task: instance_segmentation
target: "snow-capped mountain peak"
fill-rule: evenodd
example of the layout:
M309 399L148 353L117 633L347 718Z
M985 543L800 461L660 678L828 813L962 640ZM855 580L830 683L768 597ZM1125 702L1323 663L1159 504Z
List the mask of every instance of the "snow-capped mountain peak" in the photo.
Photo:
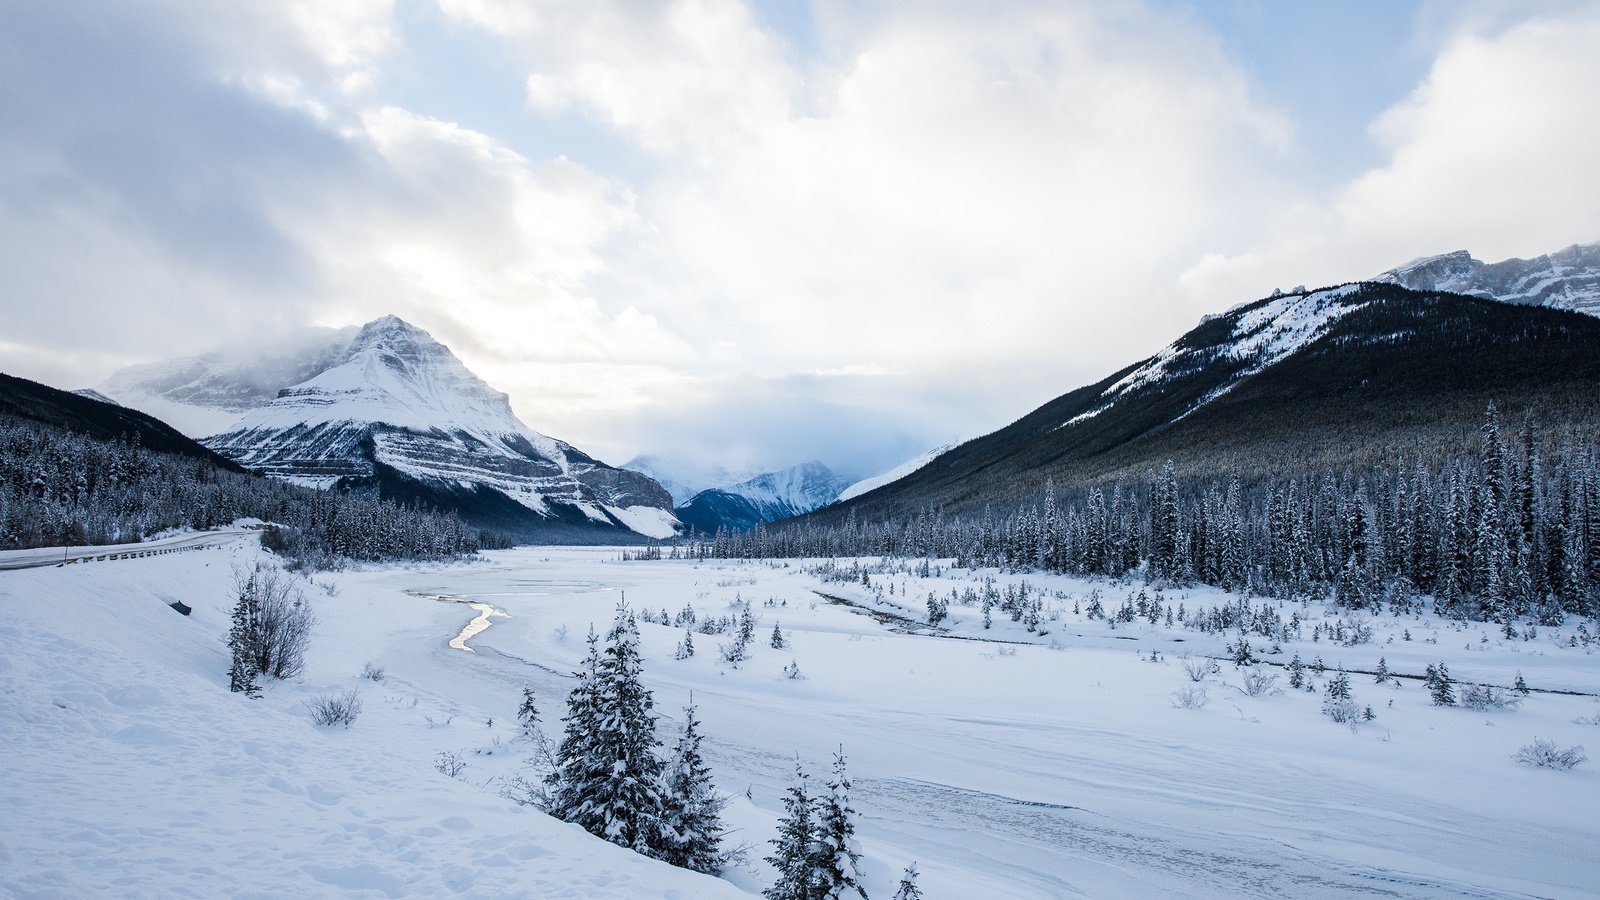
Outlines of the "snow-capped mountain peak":
M461 431L487 442L506 435L522 435L548 455L557 451L556 443L527 427L513 414L508 397L480 380L445 346L427 332L391 314L362 326L340 362L306 381L283 389L275 400L265 408L248 412L235 429L264 426L318 425L337 422L373 423L408 429Z
M363 325L337 362L302 382L283 388L269 404L247 411L230 430L206 439L205 444L251 469L317 486L376 483L401 496L416 495L434 505L481 512L500 526L531 534L540 530L536 522L559 523L564 530L629 530L655 538L670 536L677 528L668 494L649 477L611 467L526 426L514 415L507 397L478 378L445 346L424 330L392 315Z

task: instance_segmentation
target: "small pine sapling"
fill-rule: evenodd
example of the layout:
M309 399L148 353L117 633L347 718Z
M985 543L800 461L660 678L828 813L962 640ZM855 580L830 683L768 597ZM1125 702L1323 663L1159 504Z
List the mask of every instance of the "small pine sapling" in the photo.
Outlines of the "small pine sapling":
M1513 690L1525 696L1530 694L1530 690L1521 672L1518 670L1513 686Z
M692 638L692 632L686 627L683 638L679 643L675 651L674 658L678 660L683 660L694 656L695 651Z
M525 686L522 691L522 699L516 714L523 736L531 740L535 738L538 729L539 714L535 702L535 697L532 688Z
M1391 675L1384 657L1380 657L1375 674L1374 681L1379 684L1389 683Z
M1287 667L1289 678L1290 687L1296 690L1303 689L1305 682L1305 666L1296 652Z
M788 646L788 642L783 634L779 625L775 623L770 640L770 646L775 649L786 649Z
M919 874L915 862L911 862L904 870L896 892L893 896L893 900L920 900L924 896L917 884Z

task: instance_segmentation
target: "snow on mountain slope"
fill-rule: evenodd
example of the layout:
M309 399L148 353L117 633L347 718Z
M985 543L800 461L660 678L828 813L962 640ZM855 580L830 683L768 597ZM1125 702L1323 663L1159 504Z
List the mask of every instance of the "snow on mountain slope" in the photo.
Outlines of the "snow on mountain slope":
M765 473L739 483L702 491L675 509L678 520L703 532L712 532L724 527L735 530L747 530L761 524L800 515L833 503L849 483L820 462L812 461L775 472Z
M115 400L93 389L84 388L71 391L70 393L93 400L114 405L118 405Z
M426 332L392 315L364 325L339 361L304 382L282 390L270 404L247 411L231 429L206 440L208 446L246 466L276 476L324 488L344 478L369 479L380 476L379 467L418 483L454 490L493 489L539 517L553 517L627 529L657 539L675 533L668 494L648 477L607 466L566 444L530 429L514 415L506 395L489 387Z
M97 390L120 403L156 416L191 437L202 437L226 430L246 411L270 404L282 388L304 382L342 360L359 330L353 326L341 329L309 328L270 343L127 367L112 374Z
M1349 299L1362 287L1357 283L1312 292L1281 294L1255 304L1238 307L1223 316L1209 317L1204 322L1225 322L1230 330L1217 343L1195 343L1188 335L1167 347L1106 388L1092 408L1061 424L1063 428L1100 415L1126 396L1169 379L1200 370L1222 357L1246 363L1231 379L1194 403L1184 415L1225 394L1245 378L1278 363L1323 335L1340 318L1365 305L1366 301Z
M1437 290L1492 298L1506 302L1570 310L1600 316L1600 243L1574 245L1554 253L1530 259L1510 259L1490 265L1476 259L1464 250L1419 259L1376 276L1374 281L1398 284L1416 290Z
M948 444L930 450L890 470L857 482L845 488L837 497L838 502L848 500L899 480L921 469L938 456L953 448L957 444Z
M655 454L637 456L620 467L646 475L656 481L672 495L674 505L682 505L704 490L723 487L748 480L761 474L759 469L747 468L734 468L697 459L673 458Z

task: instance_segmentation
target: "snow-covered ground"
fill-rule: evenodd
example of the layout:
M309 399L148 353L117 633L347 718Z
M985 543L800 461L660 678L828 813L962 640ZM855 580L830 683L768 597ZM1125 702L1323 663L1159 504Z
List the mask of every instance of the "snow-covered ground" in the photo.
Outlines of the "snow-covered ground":
M228 548L0 574L0 734L0 891L26 896L331 894L711 897L758 891L771 881L764 857L795 757L820 776L837 747L848 755L870 894L887 898L905 864L916 860L927 897L1198 896L1579 896L1600 886L1600 775L1592 762L1565 773L1517 766L1510 756L1536 736L1600 749L1596 697L1539 692L1544 689L1600 693L1600 643L1571 645L1579 622L1507 642L1494 629L1418 617L1364 616L1373 638L1354 646L1312 637L1314 625L1339 618L1316 605L1285 604L1305 622L1272 659L1371 669L1379 658L1405 675L1443 659L1455 678L1509 684L1519 670L1536 691L1513 712L1434 708L1417 681L1395 688L1353 675L1354 698L1378 717L1352 730L1321 715L1320 696L1302 691L1248 698L1233 665L1207 677L1204 709L1177 709L1171 695L1192 685L1179 654L1219 654L1232 637L1143 622L1112 626L1084 614L1094 590L1109 613L1143 586L1027 574L869 569L869 582L825 580L799 563L621 562L618 550L545 548L495 552L476 564L318 574L311 589L319 622L305 675L253 701L227 692L225 647L231 569L258 552L243 542ZM669 729L693 692L718 786L734 798L726 814L755 861L716 881L641 859L499 797L498 787L524 767L513 715L523 686L533 686L552 736L590 625L603 632L622 594L634 610L730 617L745 600L760 621L751 659L734 669L716 658L731 637L695 633L696 657L673 659L683 629L641 622L646 675ZM927 593L982 592L985 580L1042 593L1040 635L996 609L986 631L978 607L952 603L943 634L906 634L895 616L923 619ZM300 704L317 693L360 688L365 711L349 731L314 727ZM438 599L483 602L501 612L460 651L448 644L480 611ZM1207 588L1162 596L1189 612L1238 599ZM438 754L458 753L467 765L460 781L434 771ZM358 677L368 661L387 670L381 683ZM775 623L790 637L788 650L767 645ZM195 608L186 619L164 605L178 598Z

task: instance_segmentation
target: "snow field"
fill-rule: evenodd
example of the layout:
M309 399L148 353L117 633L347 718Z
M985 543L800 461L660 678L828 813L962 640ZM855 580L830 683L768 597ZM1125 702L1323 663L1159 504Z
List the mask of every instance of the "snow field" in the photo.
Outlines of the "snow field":
M819 781L840 745L848 756L869 893L889 897L903 867L915 859L927 897L1585 895L1599 882L1596 764L1561 773L1516 766L1509 757L1536 736L1600 750L1600 726L1573 721L1600 711L1594 697L1534 693L1514 712L1433 708L1419 682L1391 688L1352 674L1355 700L1378 716L1353 730L1322 715L1320 692L1245 697L1241 672L1225 662L1202 683L1210 700L1202 709L1176 709L1171 695L1191 686L1179 654L1218 655L1234 637L1141 623L1111 625L1070 611L1097 590L1108 613L1145 586L1044 575L916 569L866 559L871 587L809 575L798 562L621 562L619 550L538 548L490 553L478 564L320 573L309 590L319 619L303 679L272 684L259 701L227 693L225 647L231 569L257 552L244 547L0 575L0 734L0 891L23 896L279 896L731 896L764 889L780 800L797 756ZM695 657L672 658L684 629L639 621L645 669L667 744L692 692L734 843L749 843L751 862L716 880L673 869L610 846L498 795L529 754L513 719L523 686L531 686L553 740L590 623L603 634L622 595L637 612L736 617L745 600L759 621L748 661L733 669L717 657L734 636L694 633ZM1412 675L1442 658L1456 679L1508 683L1519 670L1533 687L1600 692L1594 645L1566 646L1580 622L1506 642L1493 627L1363 614L1373 640L1353 647L1310 639L1313 624L1340 617L1315 605L1285 604L1307 622L1277 656L1370 670L1381 654L1391 670ZM946 636L905 635L819 592L906 617L924 618L926 594L982 590L984 579L1045 592L1040 636L996 608L985 632L978 607L951 603ZM301 704L318 693L360 689L365 711L350 730L317 729ZM478 612L434 597L488 603L502 612L460 652L447 644ZM1207 589L1163 593L1163 603L1192 610L1238 598ZM441 753L466 763L458 781L434 770ZM781 651L767 645L775 622L791 642ZM368 661L387 672L381 683L357 676ZM188 620L163 605L174 598L196 607Z
M232 566L248 563L259 551L244 546L97 565L41 569L0 575L0 724L0 896L77 898L111 896L216 897L331 896L710 897L739 895L730 885L641 858L471 784L444 777L431 766L442 733L467 729L459 717L478 710L456 702L452 690L421 689L396 677L377 684L357 677L363 661L423 655L460 623L467 608L384 594L311 595L320 620L303 680L271 684L259 701L228 693L224 641L231 604ZM302 702L318 693L360 688L365 711L349 731L312 726ZM187 619L165 605L178 598L195 608ZM450 726L428 728L424 714L441 721L458 714Z

